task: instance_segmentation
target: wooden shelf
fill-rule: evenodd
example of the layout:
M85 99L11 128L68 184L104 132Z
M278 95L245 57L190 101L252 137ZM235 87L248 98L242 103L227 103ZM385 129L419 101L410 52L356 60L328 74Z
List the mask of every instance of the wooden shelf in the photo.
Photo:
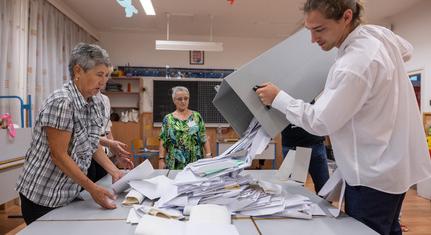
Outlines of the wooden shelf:
M140 123L132 122L126 122L126 123L119 121L112 121L112 125L111 129L114 139L122 142L126 144L127 144L129 152L131 150L130 148L133 140L136 139L142 139L141 134Z
M111 108L120 109L138 109L138 106L111 106Z
M111 77L111 80L136 80L141 79L141 77Z
M101 92L106 95L138 95L141 93L139 92L120 92L106 91Z

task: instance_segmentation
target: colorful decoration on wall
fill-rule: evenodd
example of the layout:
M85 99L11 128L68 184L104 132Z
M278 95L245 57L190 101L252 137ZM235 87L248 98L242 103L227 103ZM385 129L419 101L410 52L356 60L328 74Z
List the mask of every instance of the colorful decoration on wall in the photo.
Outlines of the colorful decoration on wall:
M0 117L1 122L0 128L5 129L7 129L7 131L10 137L13 138L16 136L16 131L14 125L12 121L12 116L8 113L4 113L6 114L1 114Z
M235 0L227 0L227 2L231 5L233 5L235 2Z
M126 17L129 18L133 16L133 15L138 13L138 10L133 6L132 1L133 0L117 0L117 3L124 8L125 8Z

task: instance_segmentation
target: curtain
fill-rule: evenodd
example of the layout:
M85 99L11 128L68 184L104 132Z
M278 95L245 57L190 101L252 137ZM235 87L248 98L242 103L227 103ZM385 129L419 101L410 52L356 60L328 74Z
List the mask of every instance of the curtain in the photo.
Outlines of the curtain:
M0 96L18 96L24 99L26 103L26 86L25 82L27 58L28 14L28 0L0 0ZM13 116L13 122L20 125L21 121L20 114L20 103L16 100L8 100L0 99L0 114L9 113Z
M68 68L68 64L71 51L77 43L82 42L94 43L95 39L66 16L45 0L29 0L29 25L28 48L28 56L27 79L26 83L27 87L27 93L32 96L32 110L33 116L37 115L41 105L51 92L59 88L70 79Z

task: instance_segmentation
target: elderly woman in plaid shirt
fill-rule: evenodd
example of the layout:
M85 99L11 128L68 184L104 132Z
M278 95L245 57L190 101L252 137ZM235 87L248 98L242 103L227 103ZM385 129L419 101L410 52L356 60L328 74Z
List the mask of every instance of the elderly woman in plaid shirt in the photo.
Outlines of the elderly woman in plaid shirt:
M112 180L116 181L124 175L107 157L99 143L99 137L105 119L103 102L98 94L108 80L111 63L107 52L97 45L80 43L73 49L69 64L69 71L72 79L62 88L53 92L44 102L37 117L33 133L31 146L26 154L23 171L18 179L16 188L20 195L22 212L25 222L29 224L55 208L66 205L75 199L83 188L89 192L96 203L105 208L111 209L116 208L114 201L115 195L104 188L93 183L86 175L92 159L96 161L112 176Z

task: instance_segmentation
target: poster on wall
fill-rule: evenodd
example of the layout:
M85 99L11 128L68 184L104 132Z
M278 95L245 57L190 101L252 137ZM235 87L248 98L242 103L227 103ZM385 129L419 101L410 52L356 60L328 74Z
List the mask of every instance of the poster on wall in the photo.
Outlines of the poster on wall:
M189 61L191 65L203 65L204 63L204 51L189 51Z

